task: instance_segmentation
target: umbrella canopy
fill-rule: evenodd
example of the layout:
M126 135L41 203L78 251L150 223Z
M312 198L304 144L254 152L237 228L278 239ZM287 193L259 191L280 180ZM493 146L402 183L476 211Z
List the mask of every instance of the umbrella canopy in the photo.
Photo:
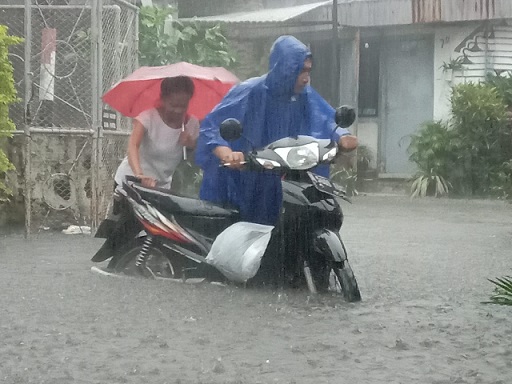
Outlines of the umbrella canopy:
M136 117L143 111L158 106L160 101L160 85L163 79L167 77L188 76L194 81L195 91L189 105L188 114L195 116L199 119L203 119L224 96L239 80L236 76L224 68L220 67L204 67L184 62L164 66L154 67L141 67L115 85L103 95L103 101L119 112L128 117Z

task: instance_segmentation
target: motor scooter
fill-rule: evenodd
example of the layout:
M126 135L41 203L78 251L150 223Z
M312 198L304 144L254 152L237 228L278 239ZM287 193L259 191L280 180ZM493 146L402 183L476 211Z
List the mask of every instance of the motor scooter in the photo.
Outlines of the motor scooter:
M254 277L248 280L247 284L274 284L298 287L305 286L313 293L324 292L340 292L348 302L360 301L361 297L357 282L348 260L346 249L340 235L343 215L339 200L349 200L344 190L327 179L312 172L316 165L333 162L339 151L338 144L328 139L318 139L308 136L299 136L280 139L260 149L254 150L245 155L247 170L259 172L277 172L282 175L283 200L280 221L272 231L271 239L261 261L261 267ZM107 239L92 259L95 263L111 258L107 270L114 273L134 274L148 277L186 280L204 278L213 281L226 281L225 276L208 262L207 257L217 237L225 230L239 221L239 213L236 208L178 195L166 189L143 187L137 178L129 177L116 192L115 219L109 218L101 223L96 235ZM222 137L228 141L237 140L244 133L240 123L231 118L222 123L220 130ZM356 113L349 107L341 107L336 110L335 119L338 127L348 127L353 123Z

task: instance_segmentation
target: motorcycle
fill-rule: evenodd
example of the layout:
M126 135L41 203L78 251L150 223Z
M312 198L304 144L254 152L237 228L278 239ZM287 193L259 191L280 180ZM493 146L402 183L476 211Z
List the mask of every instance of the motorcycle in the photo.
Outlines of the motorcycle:
M282 176L283 199L280 220L274 229L257 274L246 283L297 287L306 286L310 292L340 292L348 302L360 301L361 297L357 282L348 260L346 249L340 235L343 218L342 210L337 198L350 201L343 190L328 179L315 174L311 170L319 164L332 162L338 154L338 144L328 139L318 139L308 136L280 139L264 147L246 154L244 167L252 171L265 172L279 172ZM128 177L122 187L116 191L113 212L114 216L103 221L95 236L107 239L91 260L98 263L112 257L107 267L109 272L157 278L186 280L193 279L205 279L222 282L228 279L206 259L217 237L224 231L239 221L238 209L171 193L165 189L143 187L135 177ZM228 141L238 140L244 134L240 123L229 118L220 127L221 136ZM355 112L350 107L341 107L336 110L335 120L338 127L349 127L355 119Z

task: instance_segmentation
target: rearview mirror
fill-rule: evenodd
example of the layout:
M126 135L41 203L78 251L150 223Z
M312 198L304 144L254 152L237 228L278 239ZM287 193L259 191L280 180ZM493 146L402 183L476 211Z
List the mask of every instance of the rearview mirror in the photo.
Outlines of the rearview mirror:
M356 118L356 115L355 110L353 107L346 105L337 108L335 114L335 121L338 126L342 128L347 128L353 124Z
M220 126L220 134L222 138L228 142L238 140L242 135L242 126L238 119L230 118L223 121Z

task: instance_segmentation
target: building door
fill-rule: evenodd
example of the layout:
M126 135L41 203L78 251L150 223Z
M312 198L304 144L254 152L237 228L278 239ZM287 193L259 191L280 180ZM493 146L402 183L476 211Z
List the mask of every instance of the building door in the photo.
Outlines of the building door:
M414 38L405 38L401 37L384 41L381 48L382 110L382 115L380 141L380 159L384 173L400 176L410 176L416 172L415 164L409 162L407 149L410 142L410 135L415 133L420 129L421 123L433 120L434 86L434 37Z

